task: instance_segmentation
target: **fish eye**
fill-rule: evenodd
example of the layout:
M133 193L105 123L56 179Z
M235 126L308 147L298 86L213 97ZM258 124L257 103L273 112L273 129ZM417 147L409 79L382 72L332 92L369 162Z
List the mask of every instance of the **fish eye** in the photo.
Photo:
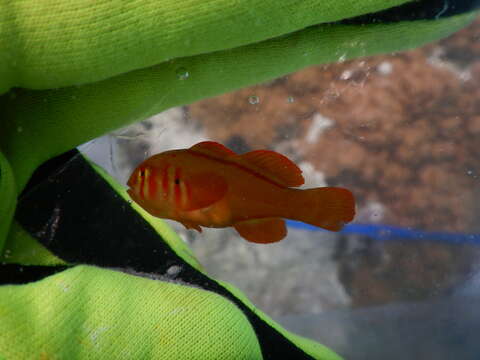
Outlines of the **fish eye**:
M179 185L180 183L180 179L178 178L177 177L174 181L176 185Z
M143 170L140 170L140 176L143 177L145 176L145 169L141 169Z

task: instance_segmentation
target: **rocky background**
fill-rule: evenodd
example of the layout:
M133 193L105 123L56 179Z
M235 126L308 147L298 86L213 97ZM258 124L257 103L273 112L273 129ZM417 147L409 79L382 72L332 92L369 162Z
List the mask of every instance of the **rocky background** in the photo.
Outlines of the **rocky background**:
M267 147L287 155L304 169L308 186L334 185L347 187L355 193L359 207L356 223L380 223L433 231L480 232L480 157L478 153L480 130L480 20L468 28L444 40L412 51L308 68L272 82L201 101L184 108L173 109L146 121L115 133L107 137L112 157L106 165L123 183L135 164L151 154L168 149L186 147L205 139L221 142L238 152ZM434 238L416 242L392 241L381 243L363 236L330 234L291 229L287 239L277 244L262 246L246 243L231 230L208 230L200 235L172 224L189 243L212 276L232 283L241 288L254 303L271 315L277 316L320 312L330 309L366 306L423 299L453 291L476 271L479 250L473 245L449 245L436 242Z

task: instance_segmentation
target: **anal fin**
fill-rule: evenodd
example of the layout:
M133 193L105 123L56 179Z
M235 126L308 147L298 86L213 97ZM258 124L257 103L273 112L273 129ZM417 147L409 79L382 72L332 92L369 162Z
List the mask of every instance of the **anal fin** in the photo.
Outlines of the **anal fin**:
M264 219L256 219L234 223L234 227L241 236L248 241L258 243L271 243L280 241L286 236L287 232L285 221L279 218L268 218Z

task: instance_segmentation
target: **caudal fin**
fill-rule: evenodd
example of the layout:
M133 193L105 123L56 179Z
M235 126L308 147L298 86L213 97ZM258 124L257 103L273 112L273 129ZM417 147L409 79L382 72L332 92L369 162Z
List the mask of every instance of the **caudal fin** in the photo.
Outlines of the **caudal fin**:
M304 190L302 195L305 196L306 201L302 201L302 204L307 204L307 206L303 206L298 211L296 219L306 223L332 231L339 231L347 223L353 220L355 213L355 200L353 194L348 189L336 187L325 187L319 188Z

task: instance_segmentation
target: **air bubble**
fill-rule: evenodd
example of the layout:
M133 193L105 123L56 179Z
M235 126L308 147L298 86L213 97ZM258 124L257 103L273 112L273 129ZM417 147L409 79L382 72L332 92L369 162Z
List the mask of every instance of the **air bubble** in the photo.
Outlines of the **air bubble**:
M345 72L344 70L340 76L340 79L343 80L347 80L351 78L353 74L354 73L350 70L345 70Z
M187 69L183 67L181 67L176 70L176 75L179 80L186 80L190 75Z
M166 275L171 277L175 277L176 276L180 273L182 269L181 267L177 265L173 265L168 268L167 271Z
M291 96L289 96L287 99L287 103L292 103L296 100Z
M17 132L19 133L23 132L23 127L22 126L18 126L17 128Z
M478 174L473 170L467 170L467 172L466 172L468 176L470 176L475 179L479 178L478 177Z
M253 95L248 97L248 102L253 105L258 104L259 104L260 100L258 96Z
M390 62L384 61L378 65L377 69L379 73L383 75L387 75L391 74L393 69L393 65Z

